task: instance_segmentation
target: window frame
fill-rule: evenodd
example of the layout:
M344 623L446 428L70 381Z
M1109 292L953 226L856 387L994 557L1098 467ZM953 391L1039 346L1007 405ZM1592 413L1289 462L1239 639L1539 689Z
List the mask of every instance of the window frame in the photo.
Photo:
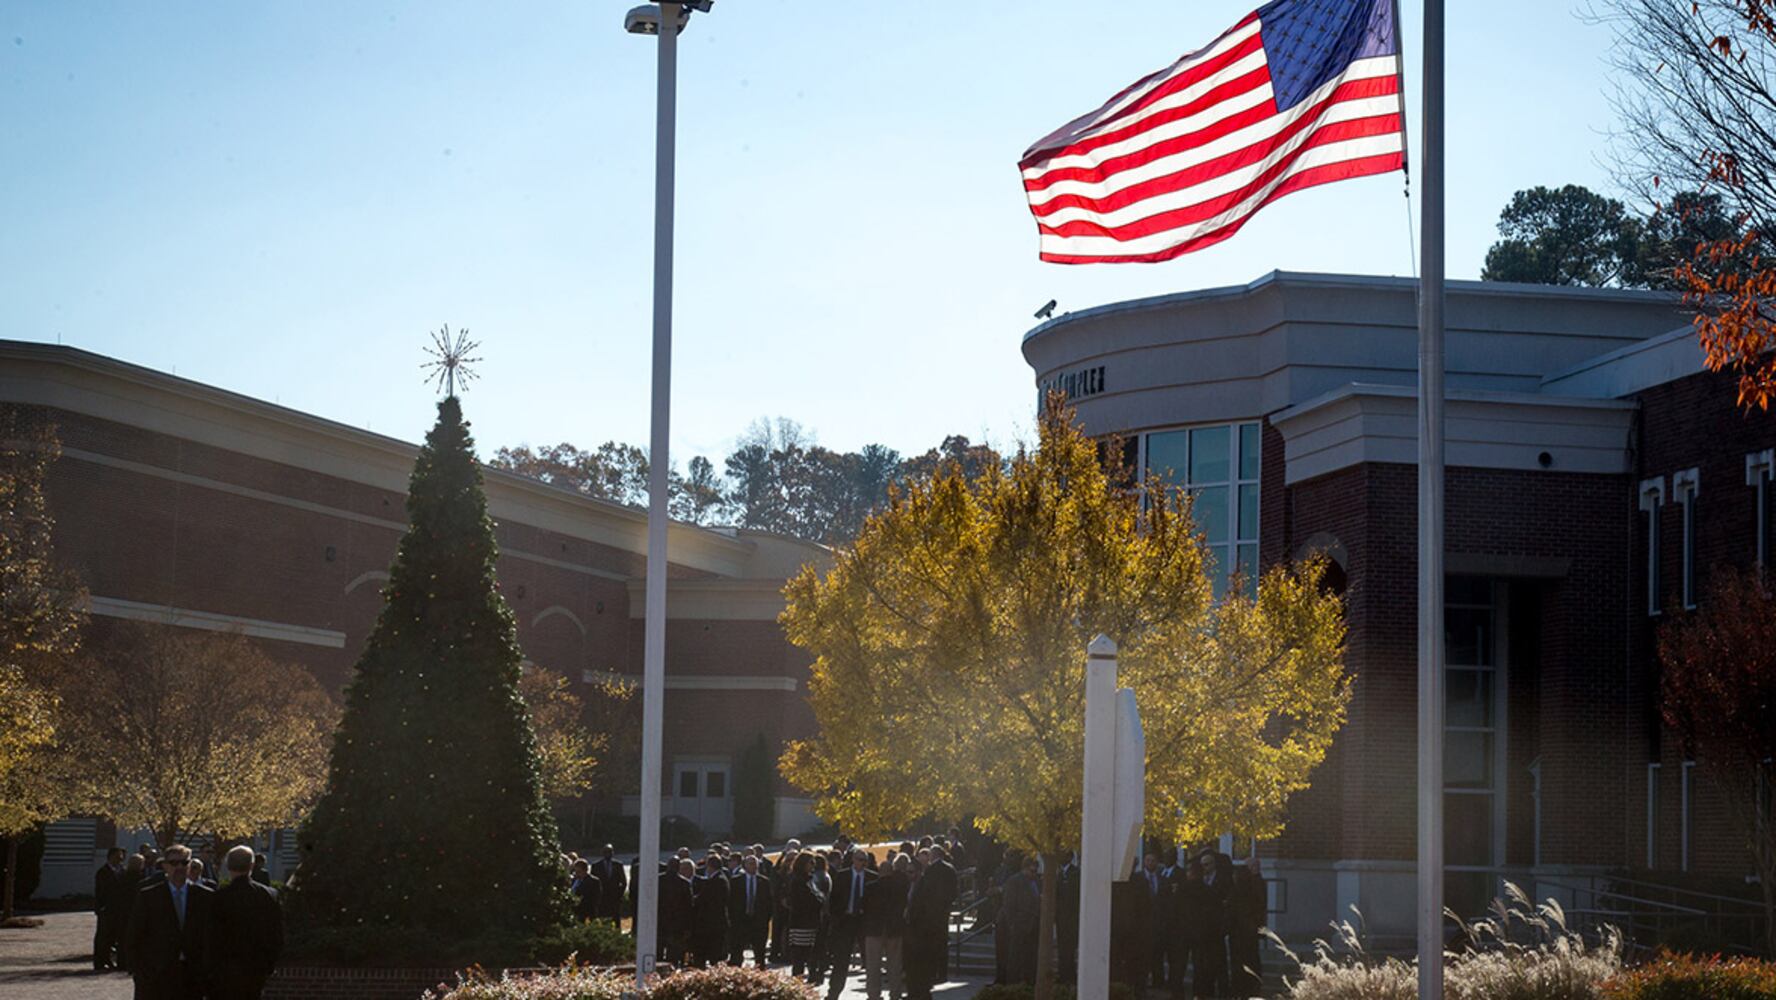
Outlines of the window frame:
M1211 582L1216 591L1216 601L1224 598L1240 565L1241 549L1249 547L1252 559L1246 593L1254 596L1260 571L1258 561L1261 550L1263 506L1263 418L1252 417L1228 420L1165 426L1140 431L1137 435L1136 462L1137 476L1142 483L1158 470L1151 469L1151 438L1156 435L1182 434L1183 438L1183 469L1161 478L1193 498L1202 489L1223 487L1227 490L1225 536L1223 542L1209 542L1207 531L1198 523L1205 554L1217 562L1211 570ZM1228 438L1227 479L1194 482L1190 470L1194 459L1195 433L1225 428ZM1241 491L1242 487L1252 487L1254 499L1252 538L1240 537ZM1242 430L1248 426L1254 428L1253 441L1257 453L1254 477L1248 478L1241 473L1245 453Z
M1776 492L1776 448L1749 453L1745 456L1746 484L1755 490L1754 501L1754 556L1757 566L1769 568L1771 560L1772 509L1773 499L1772 494Z
M1647 539L1646 564L1647 586L1647 616L1657 616L1661 614L1659 594L1661 587L1662 568L1660 558L1660 518L1665 500L1665 489L1664 478L1660 476L1641 481L1638 493L1639 509L1647 514Z
M1682 606L1686 610L1693 610L1697 607L1696 502L1699 495L1699 470L1693 467L1673 474L1672 479L1673 500L1682 508L1680 585Z

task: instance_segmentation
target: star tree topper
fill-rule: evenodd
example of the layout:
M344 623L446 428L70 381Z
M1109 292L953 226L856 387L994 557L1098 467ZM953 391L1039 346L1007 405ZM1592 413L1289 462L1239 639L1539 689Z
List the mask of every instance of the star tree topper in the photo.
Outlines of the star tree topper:
M471 365L483 359L478 356L471 356L471 352L480 347L479 343L468 339L466 328L460 329L453 337L446 324L442 329L431 333L433 343L424 350L435 359L421 365L428 378L449 396L457 395L459 381L465 392L469 382L478 377Z

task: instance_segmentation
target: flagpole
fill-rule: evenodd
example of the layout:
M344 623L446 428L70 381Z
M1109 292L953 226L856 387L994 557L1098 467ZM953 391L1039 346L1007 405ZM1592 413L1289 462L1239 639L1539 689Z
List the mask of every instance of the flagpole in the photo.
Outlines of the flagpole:
M1443 1000L1443 787L1444 691L1443 653L1444 573L1444 315L1445 293L1444 217L1444 0L1424 0L1423 105L1421 128L1421 268L1419 306L1418 480L1418 741L1417 940L1420 1000Z
M658 873L661 802L663 709L667 560L670 385L672 313L677 27L681 4L672 0L659 1L656 130L655 239L653 286L653 317L649 496L645 580L642 753L639 822L640 858L636 872L634 933L637 989L643 988L656 963Z

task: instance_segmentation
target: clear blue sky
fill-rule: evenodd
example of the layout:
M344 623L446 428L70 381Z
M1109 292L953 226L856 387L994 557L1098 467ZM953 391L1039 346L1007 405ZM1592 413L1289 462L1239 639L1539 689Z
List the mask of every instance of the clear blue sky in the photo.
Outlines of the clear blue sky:
M6 0L0 17L0 337L63 342L415 441L431 422L433 394L418 372L428 328L467 326L484 344L481 377L464 399L484 453L503 443L647 441L655 45L622 32L622 2L476 2L165 3ZM955 431L1004 443L1030 433L1034 388L1017 346L1037 305L1056 297L1063 311L1136 296L1247 281L1273 269L1410 274L1407 225L1398 175L1319 187L1272 204L1232 241L1164 265L1042 265L1014 163L1028 143L1234 23L1253 0L809 3L805 0L721 0L682 37L673 460L722 455L753 418L787 415L837 449L877 441L914 453ZM1578 182L1604 190L1608 30L1582 23L1562 0L1449 3L1450 276L1476 276L1500 206L1521 186ZM1405 2L1411 137L1416 151L1418 4Z

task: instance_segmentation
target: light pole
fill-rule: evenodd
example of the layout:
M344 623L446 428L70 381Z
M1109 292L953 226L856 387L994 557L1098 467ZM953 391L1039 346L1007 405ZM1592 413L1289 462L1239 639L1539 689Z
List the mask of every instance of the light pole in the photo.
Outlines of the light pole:
M709 11L714 0L664 0L656 6L644 5L628 11L624 28L634 34L658 36L658 54L654 286L652 356L649 508L645 588L642 760L640 798L640 859L636 873L634 930L638 989L654 968L656 955L659 836L661 802L663 704L667 552L670 389L677 37L694 10Z

